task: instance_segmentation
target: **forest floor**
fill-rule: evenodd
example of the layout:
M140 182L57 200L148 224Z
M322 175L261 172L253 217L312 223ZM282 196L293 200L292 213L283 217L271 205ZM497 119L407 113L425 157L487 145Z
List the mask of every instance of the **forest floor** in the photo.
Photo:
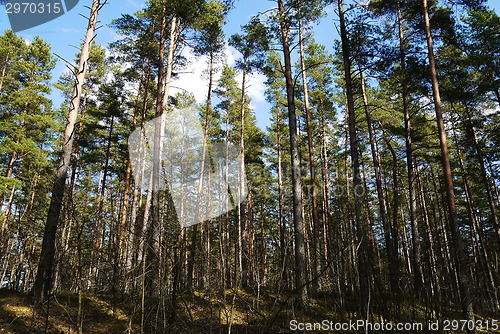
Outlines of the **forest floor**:
M244 333L315 333L315 331L292 331L290 321L295 320L299 323L320 323L324 320L334 323L348 323L359 318L348 304L339 305L339 299L332 296L319 295L310 299L309 305L305 311L296 311L291 302L293 298L262 293L259 299L247 291L241 290L235 291L229 290L219 295L198 292L182 294L177 301L177 316L165 333L228 333L231 322L230 333ZM32 298L28 294L5 290L0 290L0 334L9 333L18 334L31 333L78 334L77 326L79 298L76 294L64 293L58 294L50 304L50 310L47 318L47 305L33 306ZM140 306L123 297L119 298L108 295L94 296L82 296L83 334L114 333L140 333ZM429 316L424 305L410 307L406 300L405 305L389 296L378 298L381 312L374 312L374 323L390 322L413 323L417 322L425 324ZM440 319L460 319L460 312L455 308L450 306L445 308ZM499 315L492 312L482 312L476 318L493 324L492 320L500 320ZM430 330L416 331L393 331L393 333L438 333ZM362 331L334 331L326 330L322 333L356 333ZM500 329L495 331L491 330L479 333L500 333ZM466 333L463 331L446 331L446 333ZM376 331L383 334L389 331Z

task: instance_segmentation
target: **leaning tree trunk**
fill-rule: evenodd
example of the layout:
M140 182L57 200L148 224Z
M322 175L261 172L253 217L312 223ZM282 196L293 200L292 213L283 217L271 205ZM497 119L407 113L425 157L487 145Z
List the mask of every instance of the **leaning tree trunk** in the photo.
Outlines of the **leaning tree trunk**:
M55 255L56 236L63 199L68 169L70 164L74 138L74 133L80 102L80 98L84 81L88 68L88 62L91 46L94 36L98 13L102 6L100 0L93 0L85 39L81 51L78 70L75 81L72 98L70 105L67 124L65 129L60 162L56 170L56 177L53 186L51 200L47 217L38 268L32 292L37 299L45 299L50 293L52 286L54 261Z
M446 133L442 111L439 87L434 55L433 41L431 31L427 0L423 0L423 11L430 69L435 110L441 149L441 160L444 173L444 180L446 192L446 197L449 214L449 224L451 231L452 240L451 244L453 247L452 253L456 267L462 307L466 319L470 321L474 321L474 317L471 292L470 291L468 269L468 262L459 229L458 219L451 168ZM475 330L468 330L467 333L475 333Z

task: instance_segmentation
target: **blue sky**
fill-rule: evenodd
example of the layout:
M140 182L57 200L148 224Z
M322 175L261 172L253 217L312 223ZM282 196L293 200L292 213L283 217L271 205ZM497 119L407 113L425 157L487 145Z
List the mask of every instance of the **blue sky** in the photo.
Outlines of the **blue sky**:
M89 9L84 7L91 5L92 0L80 0L76 7L64 15L40 26L19 32L18 35L29 41L38 35L52 45L52 51L65 59L72 60L77 50L75 46L79 45L84 36L87 24L86 19L79 14L88 15ZM144 1L140 0L109 0L100 12L99 17L102 27L97 32L96 42L104 46L120 38L108 25L114 19L125 13L133 13L141 9ZM267 10L275 6L275 2L267 0L236 0L235 7L229 15L225 31L228 36L239 31L240 25L246 24L251 16ZM264 93L265 87L263 83L264 77L256 74L250 82L250 95L257 118L258 125L264 129L269 123L268 106L264 99ZM185 75L179 82L174 82L174 86L192 90L198 100L202 100L205 93L204 81L199 79L204 65L204 61L191 58L193 62L189 70L194 73ZM333 40L337 35L335 27L335 15L329 15L314 27L316 42L329 46L333 45ZM0 31L11 28L4 8L0 5ZM53 74L54 81L65 71L65 63L59 60ZM54 87L51 97L54 103L54 107L58 107L63 100L59 93ZM233 49L229 48L226 52L228 64L232 64L239 54ZM489 6L500 13L500 0L488 0Z

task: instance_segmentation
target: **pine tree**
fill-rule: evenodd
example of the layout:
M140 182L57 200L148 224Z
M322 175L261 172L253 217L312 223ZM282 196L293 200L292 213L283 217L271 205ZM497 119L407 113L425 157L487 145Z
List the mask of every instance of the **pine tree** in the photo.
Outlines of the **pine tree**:
M20 184L16 180L16 168L18 174L24 169L20 166L25 160L36 164L37 159L42 163L47 155L39 145L39 143L50 145L50 138L47 134L48 129L56 127L53 121L54 114L50 101L46 95L51 91L47 83L51 78L50 71L55 67L55 61L50 52L50 46L38 36L29 45L23 41L16 50L17 55L13 53L11 59L13 63L9 65L9 71L5 71L5 78L4 93L1 97L2 103L2 117L0 121L3 130L0 145L1 151L6 159L6 167L0 188L0 202L3 208L5 194L9 191L9 196L1 222L0 235L6 230L14 199L15 189ZM17 38L8 30L3 37L12 40Z

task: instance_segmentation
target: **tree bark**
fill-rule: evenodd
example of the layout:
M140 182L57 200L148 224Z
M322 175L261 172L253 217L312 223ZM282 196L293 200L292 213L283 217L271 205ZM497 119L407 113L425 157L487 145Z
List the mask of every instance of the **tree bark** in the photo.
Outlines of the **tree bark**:
M318 259L320 253L319 244L319 214L317 197L316 170L314 160L315 160L313 142L313 134L311 120L311 110L309 100L309 96L305 61L303 31L303 27L302 18L299 21L299 40L300 58L302 78L303 88L304 106L306 117L307 138L308 148L309 167L310 177L312 204L311 210L312 216L312 239L311 246L313 254L312 255L312 277L316 277L321 270L320 263ZM317 289L318 285L318 279L313 282L314 287Z
M198 231L198 220L200 212L200 205L202 198L203 183L205 171L205 167L209 134L210 120L210 112L213 81L213 72L214 56L213 52L210 52L209 59L209 81L206 104L205 111L204 137L203 141L200 174L197 192L196 217L195 226L193 227L191 239L190 252L187 268L188 268L187 275L187 285L188 289L192 288L193 275L197 246L196 248Z
M387 203L384 195L384 191L382 183L382 173L378 153L375 146L375 138L371 122L371 114L369 109L368 98L366 91L364 76L361 67L360 70L361 90L363 97L363 102L368 132L373 164L374 165L377 195L379 203L380 215L384 232L384 238L386 243L387 257L389 265L389 280L392 293L401 293L401 289L399 285L399 256L397 250L397 231L392 230L397 226L397 222L393 223L392 228L389 223L387 212ZM395 234L396 238L392 238Z
M323 111L321 119L322 129L322 163L323 199L323 215L324 219L323 230L323 238L325 259L326 263L331 263L333 251L332 244L329 239L330 232L332 220L331 215L331 207L330 203L331 197L330 176L328 158L327 139L326 126L327 128L326 121L325 112ZM333 276L333 266L331 269L332 278Z
M10 55L11 54L7 53L4 66L2 67L2 71L0 79L0 92L2 91L3 87L4 80L8 65L9 61Z
M36 298L43 300L49 296L52 286L55 253L56 235L59 224L59 218L62 207L67 174L70 162L73 145L75 126L78 114L82 89L85 78L88 68L88 60L96 26L98 13L101 7L100 0L93 0L92 6L88 22L87 30L80 57L78 71L76 74L76 78L66 126L63 141L61 159L56 171L56 178L53 185L51 200L47 217L37 273L32 292Z
M288 277L286 267L286 253L287 255L286 246L286 233L285 210L283 180L282 155L281 132L281 120L280 111L278 107L276 110L277 134L277 146L278 164L277 168L278 180L278 214L280 230L280 261L279 268L281 273L280 277L282 282L284 287L288 286Z
M477 138L476 132L472 123L470 111L468 106L466 106L467 122L467 129L470 134L472 140L474 145L477 161L478 159L482 179L486 189L488 204L490 208L492 220L495 231L496 239L499 246L500 246L500 225L494 199L493 194L486 170L483 151Z
M468 216L473 225L473 233L478 236L479 251L480 251L483 258L483 265L486 271L485 276L486 284L488 286L490 296L494 309L500 309L499 303L498 294L493 274L490 265L491 265L485 243L483 230L480 225L479 220L476 214L476 210L470 189L467 172L465 168L460 149L458 145L456 145L457 156L459 160L462 177L464 184L464 191L466 196ZM457 142L456 134L454 130L455 141Z
M155 117L156 115L153 153L152 182L148 190L151 194L151 212L146 230L146 240L147 244L145 282L145 291L148 301L148 307L152 308L148 315L146 320L148 331L154 333L159 327L158 319L154 318L155 310L161 306L157 303L160 290L160 283L159 279L160 267L160 194L161 161L162 139L164 133L165 117L168 102L171 80L173 70L174 54L177 44L179 29L178 16L172 15L170 22L170 31L168 52L166 66L165 70L165 40L167 29L167 17L163 14L160 30L160 43L158 73L158 88Z
M370 267L373 262L370 261L369 250L369 245L370 241L367 224L364 217L362 208L365 189L363 186L362 179L360 172L360 166L357 135L353 88L351 72L350 45L347 31L343 6L343 0L337 0L340 25L340 33L341 41L345 83L345 91L347 102L347 111L351 164L352 164L354 205L355 221L359 245L357 266L358 270L360 287L359 296L359 311L366 320L369 316L369 305L371 290L371 272Z
M295 287L297 291L297 305L299 309L304 308L307 301L306 262L306 257L304 235L305 232L302 213L303 201L301 173L297 134L297 124L296 109L294 95L294 87L289 40L289 28L286 21L287 21L283 0L278 0L278 7L281 43L282 43L285 66L285 73L288 114L289 124L292 173L293 205L294 238L295 242Z
M460 233L458 219L453 183L446 133L442 111L440 94L436 68L435 63L433 41L431 31L427 0L423 0L423 11L430 69L435 111L436 111L436 118L440 142L442 167L444 174L444 179L449 217L449 225L452 238L453 256L457 272L462 308L465 318L470 321L474 321L473 305L468 274L469 267L468 262ZM466 329L468 333L475 333L475 330Z
M239 238L239 264L241 279L241 287L246 288L248 284L248 239L246 209L247 205L246 201L242 201L239 205L238 216ZM240 140L241 162L241 167L239 173L239 199L243 200L243 193L245 186L245 181L244 177L245 173L245 116L246 92L247 61L246 57L244 56L243 64L241 96L240 101L241 105L240 116Z
M402 74L401 89L402 95L403 109L405 124L405 143L406 151L407 171L409 198L411 230L413 247L412 250L413 276L414 290L416 295L419 296L423 286L423 280L421 260L420 234L419 234L417 218L417 207L414 181L413 156L412 133L412 128L409 101L409 91L407 81L406 60L405 38L404 33L403 20L400 6L402 2L398 1L398 23L399 37L400 63Z

